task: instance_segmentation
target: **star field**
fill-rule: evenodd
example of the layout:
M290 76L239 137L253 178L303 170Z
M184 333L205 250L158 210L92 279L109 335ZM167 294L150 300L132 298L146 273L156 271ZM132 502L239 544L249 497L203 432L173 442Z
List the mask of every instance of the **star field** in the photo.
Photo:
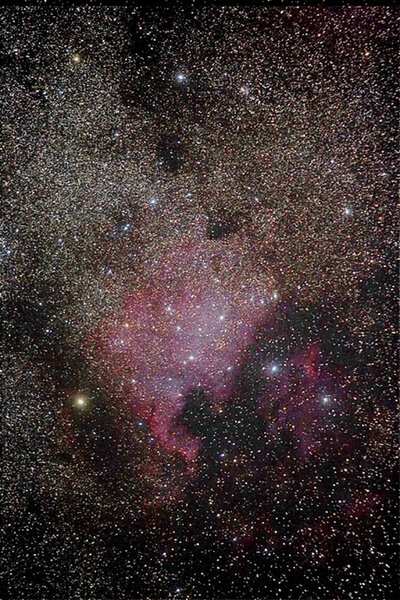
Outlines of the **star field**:
M398 169L398 11L389 7L184 7L1 7L2 186L5 217L2 224L4 447L2 558L7 597L15 599L277 599L389 599L398 597L396 535L398 508L397 401L397 241L396 204Z

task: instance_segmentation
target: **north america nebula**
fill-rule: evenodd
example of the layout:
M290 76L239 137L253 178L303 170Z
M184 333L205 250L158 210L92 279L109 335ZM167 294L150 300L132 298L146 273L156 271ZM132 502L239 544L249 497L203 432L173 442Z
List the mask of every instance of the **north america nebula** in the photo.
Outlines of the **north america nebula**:
M186 7L14 6L0 8L2 48L2 193L6 217L2 224L3 303L4 477L3 571L7 597L14 599L201 599L206 600L395 599L398 595L397 518L398 514L397 395L397 278L398 10L388 7L336 6L203 6L194 3Z

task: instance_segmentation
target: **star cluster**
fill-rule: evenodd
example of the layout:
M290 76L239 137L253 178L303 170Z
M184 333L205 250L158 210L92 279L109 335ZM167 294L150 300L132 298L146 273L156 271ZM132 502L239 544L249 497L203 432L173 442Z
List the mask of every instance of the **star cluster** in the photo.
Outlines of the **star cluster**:
M397 455L396 450L396 256L398 11L388 7L192 7L185 8L103 7L3 7L0 12L2 47L2 187L6 218L2 224L4 355L4 571L9 598L206 599L395 598L396 590Z

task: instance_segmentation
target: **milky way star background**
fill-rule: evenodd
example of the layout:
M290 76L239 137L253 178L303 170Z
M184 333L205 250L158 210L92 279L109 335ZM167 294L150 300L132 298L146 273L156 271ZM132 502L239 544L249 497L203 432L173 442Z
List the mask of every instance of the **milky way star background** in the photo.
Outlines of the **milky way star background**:
M1 54L1 166L4 218L1 235L4 349L2 570L5 582L4 598L34 600L196 600L397 599L397 457L396 380L397 314L396 229L398 12L388 7L200 7L160 9L79 6L61 7L4 7L0 10Z

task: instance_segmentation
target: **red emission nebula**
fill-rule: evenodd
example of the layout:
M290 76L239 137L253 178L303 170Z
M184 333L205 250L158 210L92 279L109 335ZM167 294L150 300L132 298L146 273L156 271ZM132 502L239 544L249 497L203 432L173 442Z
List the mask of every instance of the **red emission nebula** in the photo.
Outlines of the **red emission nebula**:
M260 325L272 317L277 295L274 289L273 280L259 275L255 282L255 267L250 256L243 256L243 252L221 249L216 251L208 240L184 243L171 251L160 264L156 264L152 275L143 279L135 292L128 296L121 310L109 317L90 339L91 352L97 356L113 382L120 381L121 396L129 401L133 411L148 422L152 434L165 450L179 452L189 463L197 457L200 441L175 421L183 408L187 395L198 387L213 395L215 411L220 410L228 398L246 350Z
M262 277L257 271L257 263L251 250L221 246L217 250L209 241L193 240L177 246L152 267L152 273L140 279L136 292L128 295L118 313L109 315L89 340L90 351L103 374L104 382L139 417L147 421L151 434L165 451L181 453L189 467L193 467L202 442L177 420L192 392L201 389L212 397L212 407L216 414L222 414L235 385L235 381L245 361L249 345L255 342L259 329L274 322L279 297L272 278ZM321 390L335 390L334 379L322 366L322 354L317 342L287 360L285 372L274 378L274 366L264 366L267 389L260 411L268 420L268 433L274 438L289 423L294 423L303 459L320 447L321 426L325 424L329 408L340 409L339 394L321 393ZM278 413L271 413L271 398L277 398Z

